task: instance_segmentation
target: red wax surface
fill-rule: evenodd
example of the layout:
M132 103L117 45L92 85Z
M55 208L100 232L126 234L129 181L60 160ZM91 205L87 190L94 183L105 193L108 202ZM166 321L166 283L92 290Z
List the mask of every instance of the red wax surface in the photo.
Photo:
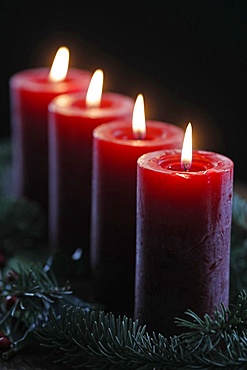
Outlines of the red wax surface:
M18 197L24 196L31 200L39 203L42 207L44 211L48 212L48 134L47 119L48 105L51 100L58 95L63 93L79 91L87 91L91 76L89 72L73 68L69 69L67 76L62 82L53 82L48 80L49 68L37 68L19 72L10 78L10 93L12 133L13 167L14 176L13 181L14 190L14 195Z
M145 140L135 140L132 133L131 120L120 123L112 123L97 127L93 133L93 164L92 199L91 246L91 264L95 287L96 300L105 304L106 308L115 312L128 313L133 313L134 305L135 250L136 222L136 173L138 157L147 152L164 148L181 148L184 134L182 129L174 125L162 122L147 121L147 134Z
M92 132L99 124L126 118L130 119L132 115L134 103L133 99L124 95L112 93L103 93L101 106L97 108L87 108L85 104L85 94L76 93L62 95L54 99L49 106L49 167L50 171L49 182L49 235L51 244L54 249L60 250L67 254L71 254L76 248L82 248L84 253L83 259L89 261L91 205L92 156Z
M135 317L150 330L161 332L166 336L175 334L178 330L174 323L175 317L182 317L187 309L191 309L203 318L204 313L212 314L216 306L223 302L227 307L229 296L229 267L233 182L233 162L228 158L219 154L203 151L194 151L192 166L188 172L181 171L180 162L181 151L176 150L152 152L144 155L138 159L137 172L137 243L135 301Z

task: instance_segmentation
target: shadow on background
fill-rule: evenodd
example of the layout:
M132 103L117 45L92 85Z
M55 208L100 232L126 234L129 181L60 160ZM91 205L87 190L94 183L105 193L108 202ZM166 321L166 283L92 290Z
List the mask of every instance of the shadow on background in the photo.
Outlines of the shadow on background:
M246 96L247 28L246 24L247 12L247 1L208 1L163 0L141 1L137 0L107 1L55 1L13 0L9 2L0 0L0 28L1 62L0 91L1 137L11 134L9 107L9 78L15 73L24 69L51 65L56 51L62 44L68 46L71 53L71 66L93 71L97 68L102 68L105 74L105 90L123 93L135 98L139 92L144 95L147 119L155 119L175 123L184 129L190 120L194 129L194 148L217 151L231 158L235 163L235 178L247 182L246 160L247 150L245 129L247 121Z

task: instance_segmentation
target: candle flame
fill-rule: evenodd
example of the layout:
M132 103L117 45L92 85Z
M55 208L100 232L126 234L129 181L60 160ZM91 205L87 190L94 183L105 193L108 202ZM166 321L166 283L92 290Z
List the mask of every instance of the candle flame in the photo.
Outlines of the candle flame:
M101 102L102 93L103 85L103 80L104 76L102 70L98 69L94 73L91 79L88 89L86 97L86 103L87 107L99 107Z
M186 171L188 171L190 169L192 162L192 127L191 123L188 123L185 133L184 138L182 150L181 155L181 167Z
M49 75L49 80L54 81L61 81L65 79L68 71L69 59L69 51L67 47L60 47L57 52L54 59Z
M142 94L138 94L134 107L133 111L132 122L132 129L134 137L139 140L144 139L145 139L146 133L145 111L144 106L144 99Z

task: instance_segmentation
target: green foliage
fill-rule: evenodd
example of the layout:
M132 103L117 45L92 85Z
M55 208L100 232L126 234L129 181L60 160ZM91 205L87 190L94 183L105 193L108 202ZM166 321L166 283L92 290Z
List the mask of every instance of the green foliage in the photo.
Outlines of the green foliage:
M65 306L59 319L52 313L49 319L43 328L38 330L36 334L43 344L56 358L55 362L69 363L72 369L81 369L85 368L98 369L112 368L117 369L171 369L184 368L231 367L242 366L247 363L247 338L246 334L247 324L247 294L243 291L239 296L236 303L230 310L221 305L220 310L216 310L214 316L205 315L204 319L200 319L196 314L191 311L186 312L191 320L177 319L177 324L186 329L183 334L169 338L154 333L150 334L146 332L145 326L139 326L138 322L126 317L115 317L113 313L105 314L102 310L98 313L79 308Z
M63 304L91 309L96 307L86 303L73 295L68 282L62 287L59 286L56 278L53 272L52 266L49 261L43 266L39 263L29 265L19 264L18 270L8 269L0 280L0 331L4 333L13 343L11 350L2 354L5 359L9 358L24 346L30 344L30 339L34 339L33 335L33 331L40 327L49 320L49 315L51 312L59 318Z
M0 296L1 311L0 316L0 330L4 332L12 341L16 341L16 336L20 336L20 327L24 328L24 330L36 327L41 323L47 320L48 313L51 306L56 302L64 302L67 295L72 293L68 284L61 288L58 285L52 270L47 270L39 264L33 264L30 266L19 265L19 270L17 271L12 269L7 271L1 279L0 284L1 291ZM10 307L8 298L13 298Z

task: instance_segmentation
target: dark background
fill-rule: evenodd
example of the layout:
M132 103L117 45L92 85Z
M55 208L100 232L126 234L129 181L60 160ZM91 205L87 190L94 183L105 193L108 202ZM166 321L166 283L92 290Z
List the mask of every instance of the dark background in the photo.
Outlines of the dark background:
M1 51L0 74L0 137L11 135L8 81L13 74L24 69L51 65L56 51L60 46L65 45L70 49L71 55L70 66L86 69L93 71L98 68L103 69L105 76L104 90L113 91L126 94L134 98L140 93L144 95L147 119L154 119L175 123L184 129L190 120L193 126L194 148L217 151L233 159L235 166L235 179L247 181L246 161L247 155L247 142L246 137L247 115L246 93L247 79L247 1L213 0L131 0L116 1L38 0L0 0L0 43Z

